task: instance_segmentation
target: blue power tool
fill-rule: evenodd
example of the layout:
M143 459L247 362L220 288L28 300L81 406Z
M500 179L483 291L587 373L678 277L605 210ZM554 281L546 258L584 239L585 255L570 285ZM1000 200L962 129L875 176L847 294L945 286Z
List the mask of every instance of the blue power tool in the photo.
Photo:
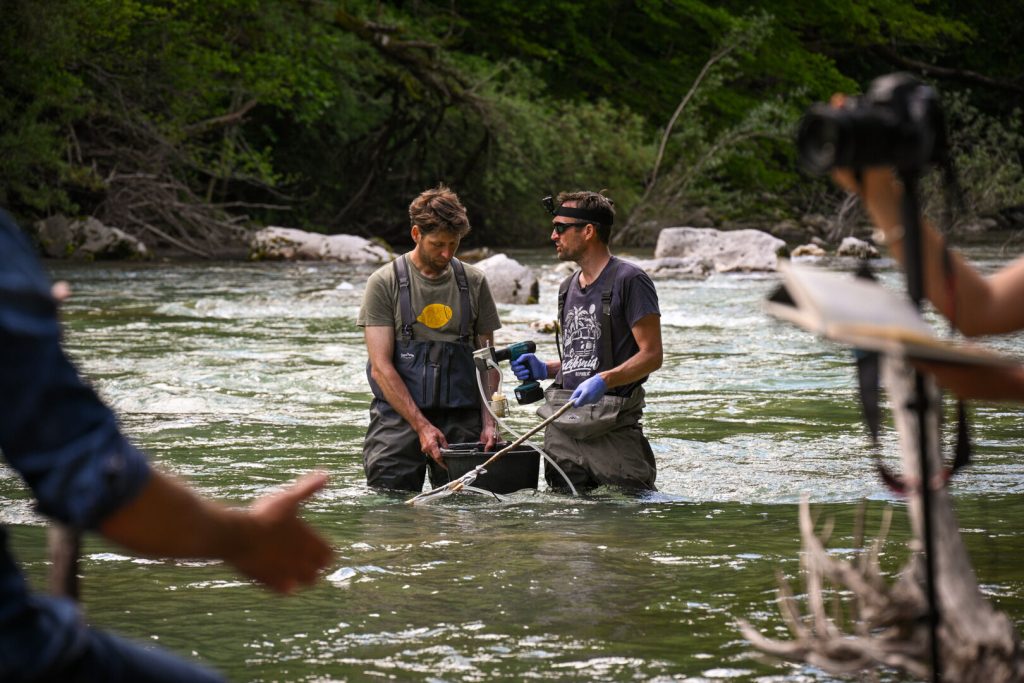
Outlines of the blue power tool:
M492 348L492 358L497 362L507 360L512 361L527 353L536 353L536 344L532 341L514 342L503 348ZM525 380L513 390L519 405L528 404L536 402L544 398L544 392L537 380Z

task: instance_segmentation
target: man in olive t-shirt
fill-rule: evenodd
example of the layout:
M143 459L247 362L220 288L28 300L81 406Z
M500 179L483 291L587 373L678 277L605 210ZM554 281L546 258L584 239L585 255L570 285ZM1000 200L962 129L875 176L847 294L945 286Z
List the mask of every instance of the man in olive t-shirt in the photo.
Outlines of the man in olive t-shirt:
M368 280L357 322L364 330L369 359L367 374L374 393L363 455L368 484L375 487L421 491L427 466L434 487L448 482L441 450L450 443L480 442L487 451L497 442L497 428L480 396L472 350L493 344L493 331L500 328L500 318L483 272L453 258L461 240L470 229L466 212L455 193L442 185L420 194L409 207L413 250L374 272ZM488 397L492 390L491 381L484 382Z

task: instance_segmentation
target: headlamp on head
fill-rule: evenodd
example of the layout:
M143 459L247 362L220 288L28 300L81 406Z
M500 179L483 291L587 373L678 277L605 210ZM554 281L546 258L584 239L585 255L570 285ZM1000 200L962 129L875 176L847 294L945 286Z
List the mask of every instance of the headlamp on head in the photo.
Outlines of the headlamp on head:
M553 216L555 215L556 209L553 196L549 194L541 200L544 207L547 212Z

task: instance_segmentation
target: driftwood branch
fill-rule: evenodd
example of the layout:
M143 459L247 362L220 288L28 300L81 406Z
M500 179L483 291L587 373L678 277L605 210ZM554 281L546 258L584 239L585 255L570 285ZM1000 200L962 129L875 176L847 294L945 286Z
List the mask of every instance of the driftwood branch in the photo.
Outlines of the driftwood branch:
M747 621L739 621L739 630L759 650L790 661L803 662L837 674L848 674L883 667L900 670L916 678L930 677L930 651L922 556L916 550L891 585L884 577L878 561L892 512L883 517L879 539L853 563L832 556L825 547L824 534L816 532L806 497L800 504L799 523L803 551L802 567L806 582L808 615L802 614L791 588L780 575L779 609L794 639L786 641L767 638ZM939 618L938 636L942 679L948 683L998 683L1024 680L1024 652L1015 629L1006 615L995 610L982 596L959 532L949 493L941 482L930 482L934 564ZM910 405L914 383L912 368L902 359L887 357L883 364L884 379L900 439L903 475L909 486L908 510L915 541L912 546L920 548L924 515L918 464L919 427ZM940 473L939 396L933 382L927 381L928 409L927 421L930 471ZM829 590L850 595L854 634L845 634L824 611L825 597Z

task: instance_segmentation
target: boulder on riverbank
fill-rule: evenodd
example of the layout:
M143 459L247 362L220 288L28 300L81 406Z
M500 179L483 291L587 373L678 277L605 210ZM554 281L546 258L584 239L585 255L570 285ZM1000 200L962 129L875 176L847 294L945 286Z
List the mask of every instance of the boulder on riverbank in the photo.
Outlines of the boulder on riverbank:
M786 242L762 231L753 229L726 231L709 228L678 227L663 229L659 235L655 253L655 258L694 258L706 260L712 264L716 272L773 271L777 269L778 257L787 254Z
M850 236L844 238L836 252L838 256L849 256L862 259L871 258L879 258L880 255L876 247L866 241Z
M520 304L530 304L539 302L539 282L532 270L504 254L499 253L478 262L474 265L485 273L492 295L497 303Z
M791 253L792 258L803 257L815 257L819 258L827 256L827 252L823 247L813 243L809 243L798 246Z
M642 269L653 279L689 279L693 280L706 279L715 269L713 262L701 256L693 255L682 258L676 257L668 257L645 260L636 260L632 262Z
M82 219L70 219L65 216L57 215L36 222L33 226L33 236L42 254L50 258L65 258L85 260L143 259L151 257L150 251L143 242L118 228L107 226L94 217L89 217Z
M392 257L388 250L378 244L364 238L352 235L326 235L290 228L271 226L256 232L251 239L249 252L251 260L326 260L365 264L387 263Z

